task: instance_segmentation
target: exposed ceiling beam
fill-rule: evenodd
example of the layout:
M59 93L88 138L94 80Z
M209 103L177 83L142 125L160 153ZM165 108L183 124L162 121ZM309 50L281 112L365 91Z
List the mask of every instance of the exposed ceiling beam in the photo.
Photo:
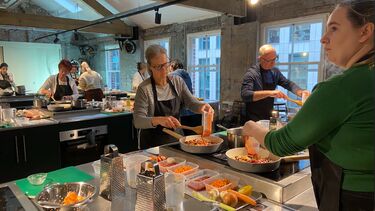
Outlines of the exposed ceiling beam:
M246 14L247 0L186 0L179 4L187 6L192 7L218 12L238 17L242 17L246 16ZM155 1L162 2L169 2L173 0L157 0Z
M51 16L34 15L19 13L13 13L2 10L0 13L0 25L5 25L27 27L31 27L48 29L63 30L68 30L77 28L88 25L93 22L73 19L60 18ZM108 23L102 23L102 24L87 28L82 29L81 31L98 33L111 34L121 34L131 36L132 34L132 27L125 27L112 24Z
M101 4L95 0L83 0L83 2L84 2L93 9L101 15L105 17L107 16L111 16L114 14L106 8ZM113 24L118 26L120 27L129 28L130 31L131 29L131 27L130 27L123 22L124 21L119 20L115 20L114 19Z

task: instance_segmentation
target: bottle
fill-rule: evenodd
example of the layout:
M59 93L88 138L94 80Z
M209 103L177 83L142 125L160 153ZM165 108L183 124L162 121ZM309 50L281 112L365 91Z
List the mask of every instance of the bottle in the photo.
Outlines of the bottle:
M277 129L279 114L279 112L274 110L273 110L271 114L269 125L269 129L270 131L275 130Z

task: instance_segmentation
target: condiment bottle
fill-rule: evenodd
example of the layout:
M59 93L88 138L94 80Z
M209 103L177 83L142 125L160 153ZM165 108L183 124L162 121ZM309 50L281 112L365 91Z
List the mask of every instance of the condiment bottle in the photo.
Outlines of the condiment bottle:
M277 128L278 120L279 116L279 112L274 110L273 110L271 114L269 125L269 129L270 131L272 130L276 130Z

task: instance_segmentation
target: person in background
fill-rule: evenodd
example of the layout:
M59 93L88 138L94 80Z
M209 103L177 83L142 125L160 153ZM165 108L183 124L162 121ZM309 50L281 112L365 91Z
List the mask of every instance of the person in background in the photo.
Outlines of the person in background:
M268 131L252 121L247 122L244 127L244 134L252 136L271 152L276 155L281 156L289 155L309 148L312 182L316 200L319 210L324 211L331 211L374 210L374 121L375 107L374 102L375 86L375 53L374 49L375 7L375 0L359 1L345 1L338 4L330 15L326 27L326 31L321 39L327 59L331 62L343 68L344 72L318 84L301 109L287 125L277 131Z
M100 74L95 71L91 69L87 62L82 62L81 65L82 74L79 78L79 88L83 90L84 92L84 98L88 100L89 101L93 100L97 101L101 101L104 96L102 88L103 89L104 88L103 84L103 80Z
M177 59L171 62L171 67L170 65L171 72L170 74L178 76L182 78L185 82L190 92L193 94L192 86L192 82L189 73L185 70L183 65L181 61Z
M75 82L78 87L79 79L79 75L80 77L79 70L79 63L75 60L71 60L72 68L69 75L70 75L70 76Z
M137 72L134 73L132 83L132 89L135 93L136 92L139 85L141 83L146 79L149 77L147 70L147 64L146 64L142 62L138 62L137 65Z
M79 96L77 87L74 80L73 80L68 76L72 68L71 62L63 58L58 65L59 72L55 75L50 76L44 83L39 90L38 93L46 95L46 96L55 100L74 100L78 98Z
M133 116L134 120L134 124L137 129L141 129L139 134L138 145L139 149L144 149L169 143L176 142L174 138L169 135L162 132L163 127L175 129L181 125L179 119L181 109L185 107L197 113L209 112L213 112L213 108L207 103L200 102L191 94L182 78L174 76L168 75L168 70L170 63L168 60L166 49L159 45L152 45L147 48L145 54L151 77L143 81L139 86L135 97L134 112Z
M4 80L10 83L11 87L15 87L15 83L13 78L13 74L9 72L8 71L8 64L6 63L1 63L0 66L0 80Z
M279 69L275 67L275 63L278 57L275 50L272 46L267 44L260 47L259 52L258 63L254 65L248 70L244 76L241 88L241 96L246 106L246 120L251 120L256 121L270 118L274 103L274 98L287 98L287 96L279 90L275 90L278 84L279 85L288 90L301 97L303 92L310 93L306 90L303 90L297 85L283 76Z

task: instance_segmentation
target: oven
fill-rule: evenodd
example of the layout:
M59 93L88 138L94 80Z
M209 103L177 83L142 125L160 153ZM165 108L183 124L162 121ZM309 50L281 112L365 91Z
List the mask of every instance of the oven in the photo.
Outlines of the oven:
M108 132L107 125L101 125L97 126L64 131L59 132L61 163L62 167L73 166L82 164L98 160L104 151L104 146L108 144Z

